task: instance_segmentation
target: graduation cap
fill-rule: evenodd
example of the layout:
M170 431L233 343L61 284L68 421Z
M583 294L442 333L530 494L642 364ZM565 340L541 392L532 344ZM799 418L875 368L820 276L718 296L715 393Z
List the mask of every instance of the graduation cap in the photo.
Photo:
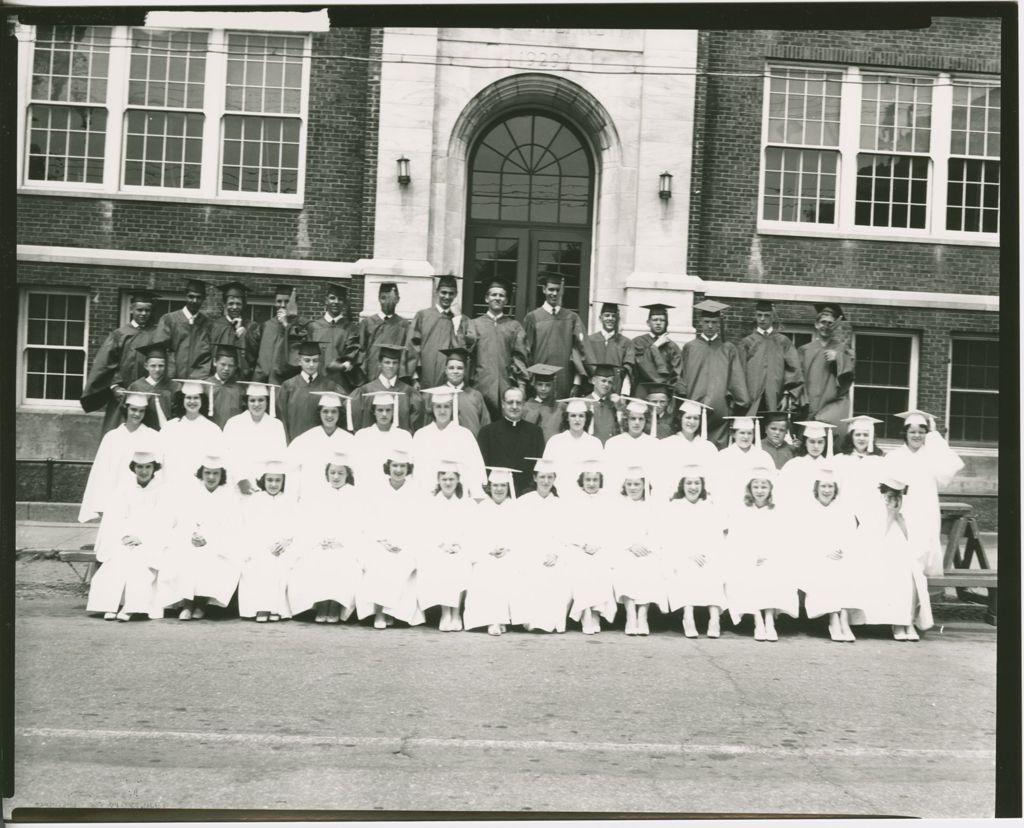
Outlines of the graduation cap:
M174 379L173 382L179 383L179 391L185 396L199 396L204 393L208 393L208 410L207 415L213 417L213 395L212 390L215 383L205 380L187 379ZM210 392L206 391L206 386L210 386Z
M230 295L235 294L245 299L247 293L247 289L245 285L236 281L221 286L220 289L222 296L225 301Z
M421 389L421 393L427 394L431 395L431 403L437 402L440 403L451 401L453 406L453 414L452 419L454 423L458 424L458 395L462 393L462 389L458 389L447 385L426 389Z
M647 476L647 471L643 464L634 462L628 465L624 470L623 479L627 480L636 479L642 479L646 480Z
M534 461L534 473L548 473L557 474L557 464L551 458L537 457L524 457L524 459Z
M457 280L454 274L442 274L437 277L437 288L439 289L445 287L457 288Z
M269 397L269 415L272 417L276 416L275 401L275 390L278 386L267 382L245 381L240 381L238 383L249 387L246 393L246 397Z
M438 475L445 473L455 473L461 475L461 465L459 461L449 458L442 458L437 461L436 471Z
M814 476L814 480L817 482L838 483L836 471L831 467L829 466L819 467Z
M618 367L617 365L606 363L596 363L590 365L592 372L591 376L596 376L613 378L616 374Z
M683 414L694 415L699 415L701 419L700 429L702 438L707 440L707 416L706 412L714 408L698 401L675 396L674 398L681 403L679 409Z
M398 290L398 285L406 283L403 281L394 281L384 281L379 284L378 295Z
M152 290L145 288L138 288L132 290L130 294L130 303L147 303L151 304L156 300L157 296Z
M400 360L403 353L406 349L404 345L400 345L382 343L371 346L379 352L378 358L382 359L386 358L391 359Z
M214 351L214 359L224 356L234 357L237 365L241 351L241 347L233 344L223 343L217 343L213 345Z
M774 312L774 305L772 301L764 299L759 299L755 305L755 310L763 312Z
M318 404L318 408L341 408L343 399L345 402L347 425L348 430L352 432L353 426L351 397L340 392L334 391L311 391L310 393L319 397Z
M467 364L470 356L469 351L463 347L454 347L446 349L441 349L440 353L446 357L446 360L457 359L463 363L464 365Z
M394 463L412 464L412 455L410 449L399 445L393 444L387 447L384 457L386 461Z
M346 452L334 449L328 457L327 464L344 466L351 469L353 461L350 455Z
M620 313L620 303L613 301L602 301L599 312L600 314L609 313L613 313L618 316Z
M787 427L784 441L788 444L792 444L792 438L789 433L790 413L783 411L772 411L770 412L762 412L760 425L763 434L767 434L767 427L774 422L785 422Z
M687 478L697 478L706 479L707 475L707 470L703 465L695 463L691 463L682 466L679 471L679 476L680 480Z
M274 458L265 461L262 465L262 474L277 474L286 475L290 472L291 467L284 459Z
M140 448L134 451L132 455L131 462L138 464L154 463L158 462L158 458L156 452L152 450Z
M649 402L651 395L657 394L664 395L668 397L672 397L670 388L665 383L652 383L647 385L647 397Z
M935 420L932 414L916 409L910 410L893 415L904 420L904 425L907 426L919 425L931 430L931 422Z
M630 400L626 407L626 412L632 414L647 413L650 408L651 424L651 434L656 436L658 414L656 404L649 401L623 395L620 398Z
M603 488L604 464L601 460L591 458L582 461L579 465L582 474L587 473L596 473L602 475L602 486Z
M153 358L167 359L168 343L167 341L162 340L157 342L152 342L136 346L134 350L144 355L146 360Z
M200 468L226 470L223 457L215 452L207 452L202 458L200 462Z
M869 454L874 451L874 426L883 422L882 420L866 415L860 415L842 419L841 422L849 424L848 429L851 432L858 430L866 430L868 433L868 445L867 450Z
M372 398L372 404L374 407L379 406L392 406L394 414L391 429L399 428L399 397L404 395L404 392L391 390L385 391L375 391L369 392L364 395Z
M321 356L322 352L321 345L319 342L311 340L305 340L298 347L298 356Z
M540 284L545 285L552 283L563 284L565 280L565 275L557 271L546 271L541 277Z
M806 438L826 438L827 442L826 457L831 457L833 452L833 430L836 427L832 424L816 421L799 421L795 424L802 426L804 430L803 435Z
M563 369L560 367L542 363L536 363L527 369L535 378L535 380L552 382L555 374Z
M556 401L566 405L565 409L566 413L586 413L589 409L589 405L590 401L582 397L571 397Z
M884 476L879 480L879 484L888 487L897 491L904 495L907 493L909 486L898 477L890 473Z
M336 281L329 281L325 286L325 295L335 295L343 299L347 298L348 292L348 287Z
M648 317L658 314L665 315L667 318L667 311L674 308L674 306L663 303L653 303L649 304L643 305L641 307L649 311Z
M499 277L494 277L488 280L485 294L495 287L502 289L506 293L506 297L511 294L510 288L508 283L503 279Z
M837 321L844 318L844 313L841 307L838 303L830 302L825 303L815 303L814 306L816 313L816 318L820 318L824 314L831 314Z
M150 399L159 396L157 392L137 391L128 391L124 399L124 405L143 408L148 407Z
M197 292L205 296L207 291L207 285L204 281L194 278L190 278L186 280L186 292Z
M750 468L747 474L747 481L758 480L766 480L773 482L777 479L778 475L777 471L774 467L770 467L765 465L757 465Z
M747 416L726 416L722 419L730 420L730 430L752 430L754 434L755 447L761 448L760 431L758 424L759 416Z
M694 309L699 311L702 317L717 317L730 306L712 299L706 299L693 305Z
M484 466L488 471L488 482L491 484L505 484L509 486L509 494L513 500L516 496L513 475L522 472L519 470L506 467L494 466Z
M281 295L291 296L294 290L294 287L289 285L283 284L278 284L275 288L275 296L283 296Z

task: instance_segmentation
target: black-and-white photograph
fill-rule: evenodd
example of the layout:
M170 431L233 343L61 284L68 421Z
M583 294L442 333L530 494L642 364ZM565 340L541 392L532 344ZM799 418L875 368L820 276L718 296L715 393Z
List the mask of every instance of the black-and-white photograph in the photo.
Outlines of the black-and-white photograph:
M1000 11L922 5L917 15L834 21L809 3L806 15L773 23L750 7L721 5L719 24L645 12L624 27L584 28L590 7L577 6L572 25L528 21L473 27L478 15L441 14L446 26L367 24L354 8L26 10L6 15L17 97L6 111L16 135L16 194L15 519L14 790L2 809L183 809L722 815L997 817L996 806L1000 396L1000 284L1002 36Z

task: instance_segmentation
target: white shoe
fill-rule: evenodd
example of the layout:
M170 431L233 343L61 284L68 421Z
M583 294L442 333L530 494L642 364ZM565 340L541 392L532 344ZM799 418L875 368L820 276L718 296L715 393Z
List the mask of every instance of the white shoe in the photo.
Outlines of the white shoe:
M894 640L903 641L907 641L907 635L902 626L893 625L892 629L893 635Z
M766 641L766 632L764 627L756 627L754 633L754 641Z
M914 626L907 627L906 640L914 642L920 641L920 637L916 630Z
M713 620L709 620L706 636L709 638L718 639L720 636L720 622L714 619Z
M202 607L196 606L192 611L192 619L199 620L205 617L205 612Z
M491 624L487 630L488 634L494 636L498 636L502 635L501 625L495 624Z
M184 608L180 611L178 616L179 620L188 621L192 620L193 616L192 610L188 608Z
M776 642L779 640L777 632L775 628L766 628L765 635L765 640L771 642Z
M120 622L127 622L131 620L131 614L122 610L116 614L116 619Z
M112 612L108 612L103 614L103 619L108 621L116 619L116 613Z

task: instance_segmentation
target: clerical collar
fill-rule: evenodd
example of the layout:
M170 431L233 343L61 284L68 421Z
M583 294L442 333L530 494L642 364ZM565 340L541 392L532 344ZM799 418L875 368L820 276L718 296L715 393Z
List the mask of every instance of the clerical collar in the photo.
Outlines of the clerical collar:
M187 321L191 324L194 320L198 314L194 315L189 311L187 307L183 307L182 310L185 317Z
M492 320L496 320L502 317L504 314L502 311L495 315L491 310L487 310L487 314Z
M559 311L559 307L550 305L546 300L542 306L542 308L554 316Z
M507 417L505 417L504 420L514 427L518 426L522 421L521 419L515 421L511 420Z
M774 330L773 326L766 329L757 328L757 332L761 335L766 336L770 335Z
M714 337L709 338L701 332L700 337L703 339L708 342L712 342L718 339L719 335L717 333Z
M343 319L343 314L339 314L338 316L334 317L330 316L325 310L324 316L324 320L330 324L335 324L339 322Z

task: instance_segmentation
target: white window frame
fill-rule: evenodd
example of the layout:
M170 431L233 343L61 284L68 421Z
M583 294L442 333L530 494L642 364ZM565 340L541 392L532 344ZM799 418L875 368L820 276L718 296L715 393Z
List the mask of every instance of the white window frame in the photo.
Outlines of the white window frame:
M82 350L84 357L83 388L91 367L89 348L89 320L91 309L91 297L88 291L62 287L31 286L23 288L19 293L18 351L17 360L16 397L19 409L63 410L81 410L79 400L51 400L27 397L26 377L27 365L27 351L31 347L27 340L29 294L36 294L70 296L83 296L86 302L84 321L83 344L80 348L76 346L64 346L60 350Z
M959 80L1000 86L999 77L967 74L824 64L798 63L772 60L766 63L763 84L762 117L757 209L757 232L771 235L859 239L881 241L960 244L998 247L1000 234L946 230L948 166L950 157L962 157L951 153L953 87ZM828 224L763 219L764 209L767 147L778 145L768 140L771 74L773 68L840 72L842 76L839 140L836 192L835 223ZM928 153L896 151L888 152L860 149L861 78L866 75L879 75L934 79L931 107L932 111L930 149ZM928 202L925 228L895 228L855 225L857 173L857 155L862 154L928 157ZM820 145L789 145L794 150L823 151Z
M981 441L953 440L950 430L951 396L954 390L952 385L953 346L955 340L993 341L998 342L1000 338L996 335L974 334L950 334L947 366L945 428L945 432L950 438L951 445L982 449L989 449L998 448L998 441ZM998 397L1000 390L974 389L954 389L958 392L976 394L991 394Z
M853 345L856 356L857 350L857 336L882 336L907 339L911 341L908 384L908 397L907 410L916 409L918 402L919 368L920 358L920 338L918 333L879 328L854 329ZM855 380L851 389L851 403L854 415L860 413L855 404L857 384ZM902 390L902 386L890 386L866 385L867 388L882 388Z
M126 122L128 108L128 81L133 29L140 27L112 26L106 104L94 103L89 106L107 109L103 182L98 184L28 180L29 142L26 135L32 78L34 27L18 24L16 31L19 47L18 59L17 162L18 193L43 194L175 202L290 208L303 207L308 129L312 39L309 33L262 31L243 29L204 29L209 35L204 88L204 121L200 187L196 189L151 187L123 184ZM266 113L262 115L225 110L228 34L280 35L303 38L302 88L299 114ZM300 121L297 190L295 195L221 190L224 116L236 114L270 118L296 118ZM196 31L200 29L162 28L158 31Z

